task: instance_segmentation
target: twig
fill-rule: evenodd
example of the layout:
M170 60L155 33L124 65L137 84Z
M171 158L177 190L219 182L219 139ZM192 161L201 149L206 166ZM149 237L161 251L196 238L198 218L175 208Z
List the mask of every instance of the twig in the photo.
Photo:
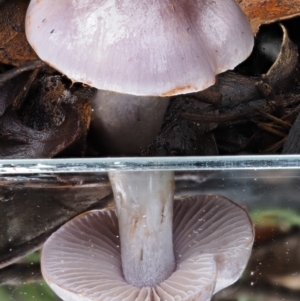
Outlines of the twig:
M287 134L278 130L274 129L273 127L268 124L257 122L256 121L256 125L261 129L268 132L278 136L283 137L283 138L287 136Z
M257 110L259 113L270 120L275 122L288 129L290 129L292 125L290 123L276 117L266 112L259 110Z
M248 114L239 114L225 115L217 116L199 115L187 113L183 113L182 116L182 118L187 119L192 121L205 122L210 122L214 123L225 122L233 121L249 117Z
M7 71L4 73L0 74L0 84L1 84L13 78L26 71L29 71L43 67L47 65L46 63L40 60L36 60L32 61L26 62L18 67L12 69Z
M281 148L282 148L287 139L286 137L284 138L271 146L263 150L262 153L265 154L276 153L276 151L277 151Z

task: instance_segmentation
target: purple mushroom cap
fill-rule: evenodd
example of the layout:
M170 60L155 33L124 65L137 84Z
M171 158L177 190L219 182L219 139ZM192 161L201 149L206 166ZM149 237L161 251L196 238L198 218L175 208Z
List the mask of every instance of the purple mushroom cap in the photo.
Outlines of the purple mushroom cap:
M206 88L214 83L216 74L233 68L248 57L253 48L253 34L248 20L234 0L137 0L133 1L91 0L70 1L54 0L31 0L26 16L26 34L29 42L40 58L75 81L79 81L100 89L135 95L167 96L195 92Z

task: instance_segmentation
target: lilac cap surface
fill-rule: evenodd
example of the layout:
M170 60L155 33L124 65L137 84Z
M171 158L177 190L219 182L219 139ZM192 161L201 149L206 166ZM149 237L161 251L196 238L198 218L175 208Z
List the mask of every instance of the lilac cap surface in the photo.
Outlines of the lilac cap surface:
M28 41L41 59L60 71L74 81L82 82L99 89L137 95L167 96L195 92L206 88L214 83L216 74L233 68L248 57L253 48L253 35L249 22L234 0L79 0L31 0L26 17L26 33Z

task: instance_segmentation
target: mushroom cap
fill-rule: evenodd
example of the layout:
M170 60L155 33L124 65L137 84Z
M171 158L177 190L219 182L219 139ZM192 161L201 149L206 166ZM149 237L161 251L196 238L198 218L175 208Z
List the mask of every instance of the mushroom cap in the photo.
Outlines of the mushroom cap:
M253 35L249 22L234 0L136 0L132 1L90 0L71 1L51 0L31 0L26 17L26 34L29 42L40 58L75 81L79 81L100 89L135 95L167 96L195 92L206 88L214 83L216 74L233 68L249 56L253 46Z
M47 283L63 300L74 301L107 300L122 301L166 300L170 301L193 300L208 301L214 293L236 281L240 276L245 267L250 255L254 238L252 225L246 212L234 203L221 196L213 195L189 197L182 201L174 202L174 213L173 238L176 263L176 269L170 277L155 287L145 287L140 289L129 284L124 280L122 273L118 221L114 210L100 210L87 212L75 218L63 226L46 241L43 249L41 262L43 275Z

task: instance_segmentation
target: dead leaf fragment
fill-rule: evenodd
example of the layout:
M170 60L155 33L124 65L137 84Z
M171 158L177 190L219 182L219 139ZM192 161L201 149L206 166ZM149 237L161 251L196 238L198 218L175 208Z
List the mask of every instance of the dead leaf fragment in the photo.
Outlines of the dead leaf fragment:
M258 82L257 85L260 91L263 91L265 83L267 83L270 85L271 93L280 93L281 91L290 89L291 86L294 80L296 70L298 63L298 51L297 47L289 38L288 33L285 27L281 24L281 28L283 32L283 39L281 47L280 52L276 60L267 73L268 74L263 75L263 81Z
M33 50L28 43L25 34L25 18L26 12L29 2L28 0L10 0L3 3L0 7L0 62L6 64L17 66L26 61L35 60L37 59L37 56Z
M8 199L0 201L0 269L7 266L41 247L45 240L60 226L72 218L81 213L96 208L101 209L112 201L110 183L104 175L101 179L91 179L90 175L86 174L81 174L81 182L77 184L62 183L60 179L50 176L44 179L40 177L33 176L23 177L22 180L18 177L6 177L6 179L0 178L0 195L7 194L13 190L13 194ZM60 176L64 178L65 174Z
M300 0L236 0L250 21L254 34L258 32L259 27L263 24L268 24L270 23L287 19L300 15Z
M51 158L76 140L81 133L80 131L79 114L75 109L69 108L71 111L62 125L54 129L43 131L38 131L24 125L12 110L7 110L4 115L1 116L0 121L0 159L8 159Z

